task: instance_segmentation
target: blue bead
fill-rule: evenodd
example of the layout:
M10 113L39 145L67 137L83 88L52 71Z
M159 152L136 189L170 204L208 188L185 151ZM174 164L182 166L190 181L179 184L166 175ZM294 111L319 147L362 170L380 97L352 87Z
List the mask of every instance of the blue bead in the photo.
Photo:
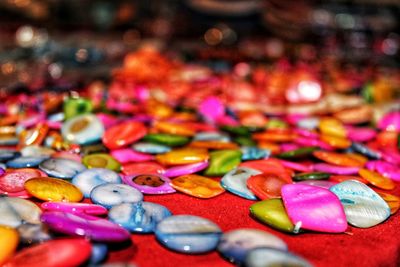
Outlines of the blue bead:
M91 256L89 260L89 264L96 264L100 263L106 259L108 251L108 246L105 244L98 243L94 243L93 245L92 243L92 252Z
M215 249L222 233L220 228L215 224L209 220L201 217L188 215L178 215L174 216L170 216L163 220L157 225L155 233L157 239L161 244L170 249L176 251L190 254L205 253Z
M262 149L255 147L247 146L243 146L242 148L241 146L242 156L242 160L253 160L262 159L270 156L271 152L270 150Z
M122 183L120 176L115 172L111 170L102 168L94 168L90 169L82 171L84 172L79 173L72 179L72 183L79 188L86 198L89 198L91 192L93 188L101 184L110 183Z
M132 149L133 149L138 152L153 154L162 154L170 151L172 149L169 147L164 145L151 143L144 142L140 142L133 145L132 144Z
M17 151L9 149L0 149L0 161L4 162L20 156L21 154Z
M49 158L48 156L40 156L36 157L26 156L27 157L22 156L24 157L19 157L11 160L6 163L7 167L12 168L29 168L36 167L45 160Z
M123 203L133 203L138 202L143 200L143 194L138 190L128 185L111 183L105 183L107 184L102 184L95 187L90 193L90 197L93 203L101 205L108 209L112 208L114 206L119 205Z
M60 178L65 179L70 179L76 175L77 174L87 169L86 168L83 164L72 160L60 158L51 158L46 160L39 164L39 168L47 174L52 177Z
M149 202L139 202L135 203L126 203L112 207L108 215L110 221L117 223L126 229L132 232L146 233L150 233L154 231L158 223L167 217L172 215L168 209L161 205Z

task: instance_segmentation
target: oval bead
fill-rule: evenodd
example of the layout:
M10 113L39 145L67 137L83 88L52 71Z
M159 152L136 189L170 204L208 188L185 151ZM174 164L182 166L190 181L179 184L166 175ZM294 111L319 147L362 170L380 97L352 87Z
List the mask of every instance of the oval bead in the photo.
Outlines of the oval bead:
M144 136L143 140L148 142L153 143L169 146L171 147L182 146L188 143L191 140L187 137L178 135L166 134L159 133L155 134L148 134Z
M207 176L218 176L223 175L227 173L237 167L240 163L242 154L240 150L217 150L219 151L214 151L210 153L210 157L209 164L208 168L203 173Z
M46 226L42 224L37 224L25 223L20 225L17 229L20 239L20 243L24 244L25 245L30 245L44 242L53 239L53 237L49 230Z
M234 194L247 199L253 200L257 199L255 195L247 187L247 181L251 176L256 175L262 173L259 171L254 169L243 167L239 167L227 173L222 177L221 182L222 187L228 191Z
M28 193L39 199L47 201L57 201L76 202L80 201L83 197L82 193L77 187L70 183L63 180L54 178L41 177L39 178L32 178L25 182L24 186Z
M247 186L257 197L261 199L278 198L281 196L281 187L288 182L275 175L269 174L259 174L250 177L247 181Z
M177 166L169 168L163 173L164 176L169 177L175 177L183 175L192 174L200 171L208 167L209 164L208 161L204 161L202 162L184 165Z
M247 253L252 249L259 247L270 247L278 249L286 250L287 246L285 242L278 237L267 232L255 229L245 228L225 232L222 236L217 248L218 252L220 252L224 258L238 265L240 265L244 263Z
M165 194L177 192L170 185L171 180L164 176L156 174L140 174L136 175L130 176L132 175L123 176L124 183L129 185L135 188L141 192L145 194Z
M171 151L171 149L170 147L165 145L157 144L146 142L139 142L134 144L133 143L132 147L135 151L143 153L156 154L162 154Z
M276 266L280 266L313 267L310 263L303 259L293 254L283 250L273 249L275 248L259 247L261 248L256 248L248 252L245 261L245 266L250 267L255 267Z
M359 175L373 185L379 188L387 190L391 190L395 188L396 186L394 182L388 178L385 177L379 174L378 172L370 171L366 169L360 169L359 171Z
M95 187L91 192L90 197L93 203L101 205L109 209L113 206L125 203L142 201L144 195L140 191L128 185L123 184L105 183L107 184L102 184Z
M115 172L111 170L102 168L93 168L84 171L76 175L72 180L72 184L79 188L86 198L90 197L90 194L93 188L101 184L110 183L122 183L120 176Z
M188 215L174 215L166 218L159 223L156 228L155 233L157 239L161 244L174 251L191 254L204 253L214 250L217 246L219 240L222 233L220 228L214 223L207 219L201 217Z
M179 165L195 163L202 162L208 160L209 156L208 152L206 149L184 148L186 149L181 149L173 150L164 154L158 155L156 156L156 160L160 163L164 165Z
M315 157L321 160L335 165L351 167L363 167L364 163L358 160L348 156L348 155L331 152L323 151L314 151L313 154Z
M72 213L84 213L90 215L104 215L108 213L107 209L102 206L93 204L85 203L78 203L58 202L46 202L41 204L41 208L44 210L53 211L60 211Z
M30 201L24 199L11 197L0 197L0 225L9 226L14 228L24 223L40 224L40 218L41 212L40 208Z

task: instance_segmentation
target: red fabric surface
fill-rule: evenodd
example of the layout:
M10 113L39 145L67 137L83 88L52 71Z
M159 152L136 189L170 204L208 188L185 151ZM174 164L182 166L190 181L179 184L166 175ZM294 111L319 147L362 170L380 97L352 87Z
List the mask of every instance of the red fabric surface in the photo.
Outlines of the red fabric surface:
M290 235L276 231L252 218L249 214L249 207L253 202L226 192L219 196L211 199L200 199L179 193L167 195L151 196L146 195L144 200L165 205L174 215L183 214L188 214L200 216L207 218L219 225L223 231L241 228L256 228L269 232L278 236L286 242L290 251L303 257L316 266L332 266L336 267L347 266L361 266L366 267L371 266L400 266L400 213L396 213L385 222L372 228L364 229L349 227L348 234L304 233L297 235ZM123 250L112 252L109 261L128 260L135 263L141 267L161 266L165 267L188 266L193 267L216 266L234 266L226 261L216 252L200 255L188 255L172 252L158 243L153 234L147 235L139 235L135 234L131 237L136 247L127 248ZM397 188L389 193L400 195L400 184L397 184Z

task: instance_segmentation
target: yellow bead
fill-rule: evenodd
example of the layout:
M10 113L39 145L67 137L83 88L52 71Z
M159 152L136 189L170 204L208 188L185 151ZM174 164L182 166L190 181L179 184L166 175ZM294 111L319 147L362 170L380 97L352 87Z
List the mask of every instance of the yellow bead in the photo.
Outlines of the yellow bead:
M186 194L201 198L209 198L217 196L225 191L220 183L210 178L205 177L198 175L190 174L192 175L184 175L176 178L172 180L171 185L173 187L177 190Z
M18 233L15 229L5 226L0 226L0 265L1 265L10 258L16 249L17 246L19 241L19 237Z
M319 125L319 128L322 134L327 135L335 136L343 138L347 137L346 136L346 131L344 127L343 123L336 119L332 118L321 118Z
M323 134L323 135L320 136L320 139L334 148L345 149L351 146L351 142L348 139L336 136L328 135Z
M27 191L28 192L35 197L42 200L49 201L79 202L83 198L83 194L77 187L70 183L60 179L44 177L37 177L29 180L25 182L24 186Z
M164 165L180 165L200 162L203 161L208 160L209 156L207 149L195 148L182 148L184 149L179 149L173 150L164 154L161 154L156 156L156 160L160 163Z

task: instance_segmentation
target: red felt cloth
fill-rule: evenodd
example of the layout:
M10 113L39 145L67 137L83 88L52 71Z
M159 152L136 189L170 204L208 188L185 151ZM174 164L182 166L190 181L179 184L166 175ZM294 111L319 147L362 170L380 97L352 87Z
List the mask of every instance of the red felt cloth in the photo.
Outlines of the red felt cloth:
M367 267L400 266L400 212L392 216L385 222L377 226L367 229L349 227L348 234L304 233L297 235L290 235L276 231L249 216L249 207L253 202L226 192L214 198L205 200L178 193L168 195L152 196L145 195L145 200L166 206L174 215L187 214L202 216L211 220L220 226L223 231L241 228L255 228L267 231L280 237L287 243L290 251L303 257L316 266L333 267L350 266L355 267L360 266ZM123 250L112 252L109 261L129 260L141 267L161 266L166 267L188 266L193 267L216 266L234 266L222 258L215 252L202 255L187 255L173 252L165 248L157 242L154 235L141 235L133 234L132 239L136 247L127 248ZM397 188L390 193L400 195L400 184L397 184Z

